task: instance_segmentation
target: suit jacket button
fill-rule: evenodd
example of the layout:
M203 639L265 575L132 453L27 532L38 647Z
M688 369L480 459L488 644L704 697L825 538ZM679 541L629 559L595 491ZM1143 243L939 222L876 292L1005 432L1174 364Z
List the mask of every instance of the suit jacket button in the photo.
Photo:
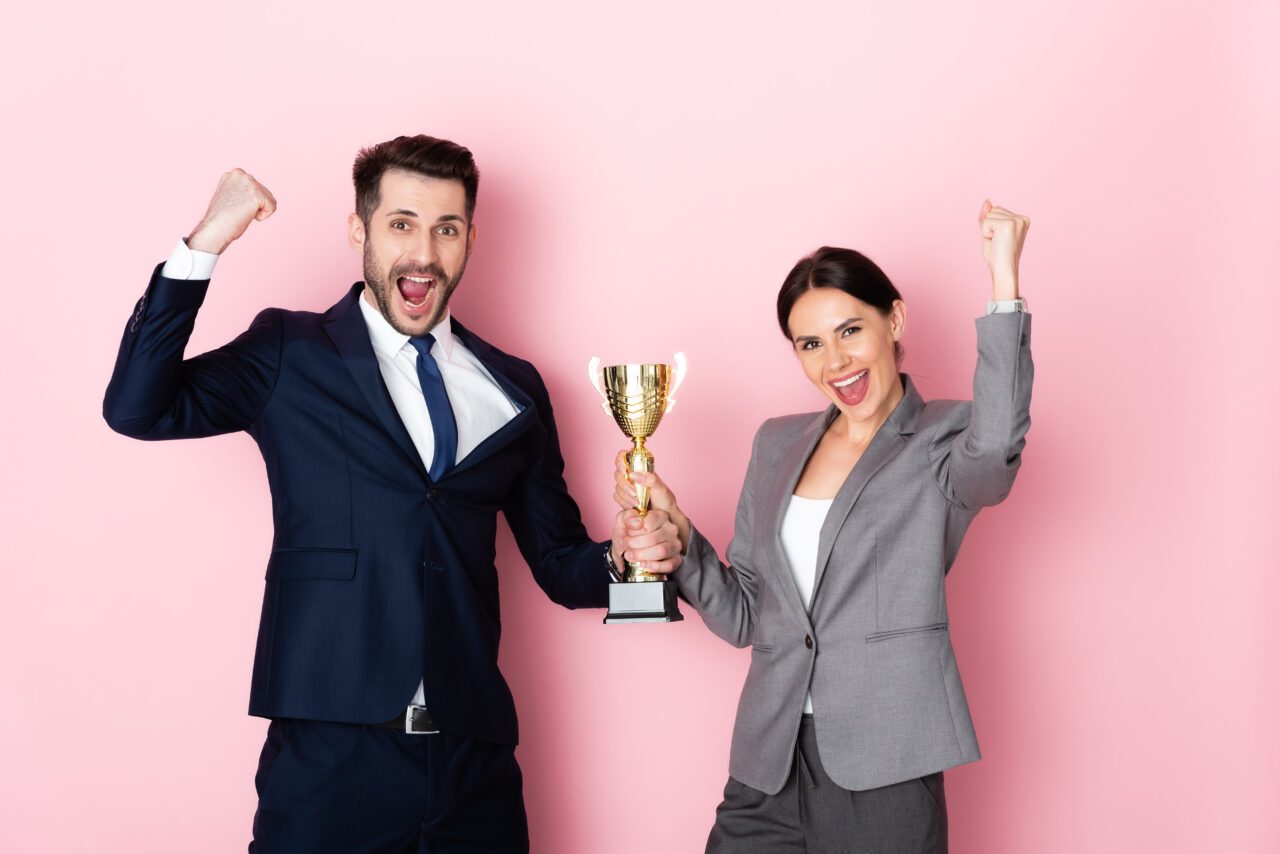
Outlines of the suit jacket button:
M814 645L811 635L806 634L804 642L807 649L812 649Z
M437 498L437 491L435 488L431 488L428 493L428 498L430 502L435 502Z

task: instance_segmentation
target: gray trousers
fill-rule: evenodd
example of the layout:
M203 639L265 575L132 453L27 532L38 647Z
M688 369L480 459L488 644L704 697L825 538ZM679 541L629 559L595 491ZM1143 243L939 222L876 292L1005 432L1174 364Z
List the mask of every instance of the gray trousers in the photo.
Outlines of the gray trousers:
M942 772L871 790L852 791L841 788L828 777L819 760L812 715L803 716L790 777L778 795L768 795L729 778L705 851L711 854L947 854L947 817Z

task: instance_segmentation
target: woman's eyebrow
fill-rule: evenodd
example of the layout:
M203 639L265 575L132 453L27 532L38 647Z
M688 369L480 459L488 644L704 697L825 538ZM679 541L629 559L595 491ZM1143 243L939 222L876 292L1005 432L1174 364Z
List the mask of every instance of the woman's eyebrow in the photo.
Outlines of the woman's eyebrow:
M861 317L853 317L844 321L836 327L833 331L838 333L855 323L864 321Z

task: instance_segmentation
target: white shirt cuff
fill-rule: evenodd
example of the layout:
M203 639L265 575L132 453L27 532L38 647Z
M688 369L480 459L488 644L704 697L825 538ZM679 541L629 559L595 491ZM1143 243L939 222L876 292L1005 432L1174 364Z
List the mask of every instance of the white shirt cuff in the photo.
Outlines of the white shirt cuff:
M162 269L162 275L167 278L178 280L210 280L219 255L190 249L184 239L180 239Z
M1020 298L1015 299L1003 300L991 300L987 302L986 314L992 314L1011 313L1025 310L1025 301Z

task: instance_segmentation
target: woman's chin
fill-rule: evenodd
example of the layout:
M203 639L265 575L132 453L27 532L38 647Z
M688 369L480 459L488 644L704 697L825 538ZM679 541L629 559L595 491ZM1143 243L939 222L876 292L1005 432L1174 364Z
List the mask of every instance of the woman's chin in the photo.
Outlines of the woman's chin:
M837 407L845 417L855 422L860 422L870 420L874 414L875 410L874 407L869 406L870 401L865 399L860 403L852 406L839 401L836 402Z
M856 423L875 421L888 415L884 411L887 401L887 395L875 394L869 391L857 404L850 404L840 399L839 395L828 395L841 414L850 421Z

